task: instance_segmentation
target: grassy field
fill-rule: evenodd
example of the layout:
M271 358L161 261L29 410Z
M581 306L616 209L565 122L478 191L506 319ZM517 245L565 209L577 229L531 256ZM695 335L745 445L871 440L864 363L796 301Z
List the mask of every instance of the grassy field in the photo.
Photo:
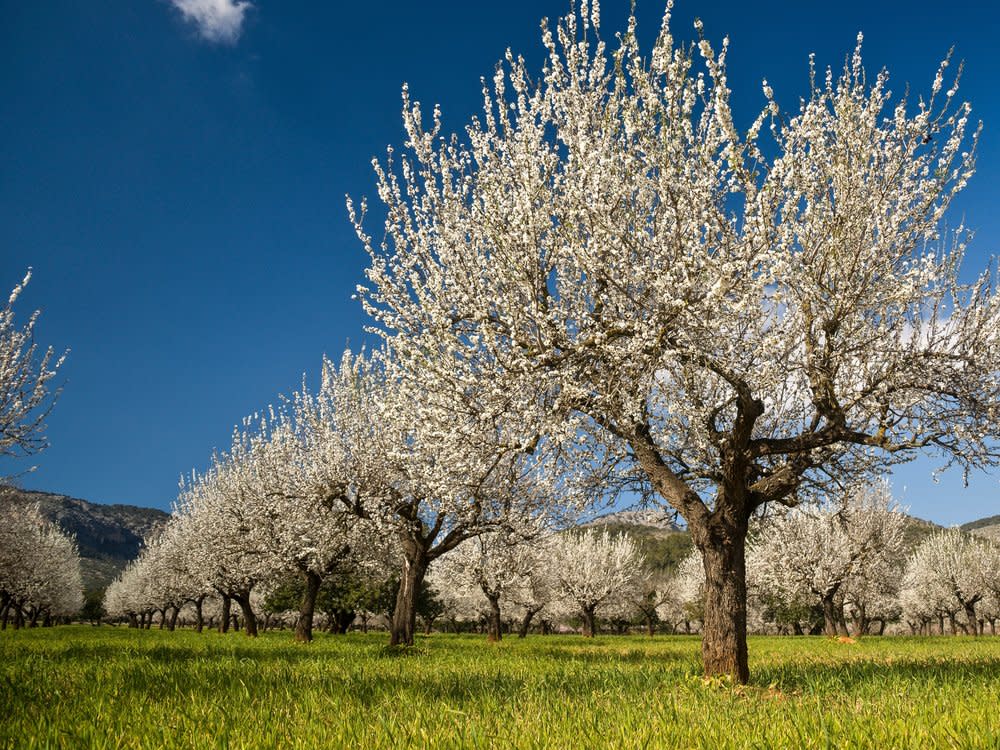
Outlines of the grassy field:
M254 642L239 634L143 631L81 627L0 632L0 748L576 748L870 748L1000 748L1000 638L869 638L850 645L823 638L752 638L751 645L752 686L738 687L698 676L698 639L686 637L533 637L488 645L481 637L436 635L421 639L412 653L398 654L385 650L385 635L322 636L311 646L294 645L288 633L267 633Z

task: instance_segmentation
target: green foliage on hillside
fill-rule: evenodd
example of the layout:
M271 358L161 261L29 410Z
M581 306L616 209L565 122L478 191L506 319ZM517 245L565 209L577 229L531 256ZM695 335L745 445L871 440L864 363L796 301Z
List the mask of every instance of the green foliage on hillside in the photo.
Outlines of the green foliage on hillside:
M612 534L624 534L633 538L645 558L647 566L653 571L667 573L675 570L679 563L694 548L688 531L667 529L659 527L613 522L595 523L593 528L606 529Z

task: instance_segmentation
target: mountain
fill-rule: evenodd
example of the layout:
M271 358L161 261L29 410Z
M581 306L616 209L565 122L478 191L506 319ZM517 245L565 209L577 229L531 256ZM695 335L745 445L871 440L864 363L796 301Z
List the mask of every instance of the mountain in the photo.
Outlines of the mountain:
M583 524L580 526L607 530L610 534L626 534L634 540L650 568L659 572L672 572L693 548L689 533L677 523L675 514L652 508L623 510L605 514Z
M960 527L963 531L990 538L996 541L1000 542L1000 515L994 515L964 524Z
M80 554L84 587L88 590L99 590L105 588L129 561L137 557L143 540L165 524L170 515L157 509L120 504L105 505L63 495L0 486L0 503L38 504L44 517L59 524L62 529L75 537Z

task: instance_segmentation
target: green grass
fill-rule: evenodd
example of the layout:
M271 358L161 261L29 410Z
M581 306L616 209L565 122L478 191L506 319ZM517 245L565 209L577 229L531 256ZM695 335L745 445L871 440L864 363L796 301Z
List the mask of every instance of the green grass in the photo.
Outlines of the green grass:
M870 748L1000 748L1000 638L869 638L850 645L822 638L751 638L752 685L739 687L699 677L698 639L685 637L532 637L489 645L480 637L436 635L422 639L410 654L388 652L384 635L322 636L311 646L294 645L288 633L269 633L254 641L237 634L145 631L81 627L0 632L0 747L20 748L576 748Z

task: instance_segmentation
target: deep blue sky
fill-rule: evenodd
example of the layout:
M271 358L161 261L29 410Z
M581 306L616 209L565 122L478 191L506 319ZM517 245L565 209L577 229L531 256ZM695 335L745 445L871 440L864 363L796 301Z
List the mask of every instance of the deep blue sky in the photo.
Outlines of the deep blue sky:
M369 159L401 141L399 85L407 80L417 100L442 104L449 129L459 129L479 105L479 76L489 74L507 46L539 62L538 21L565 13L568 2L333 3L296 0L255 0L233 45L205 40L168 0L0 0L0 287L8 291L32 265L36 276L18 306L22 315L40 306L39 340L73 350L65 368L66 390L50 420L51 449L37 457L38 471L23 478L23 485L102 501L169 507L180 473L205 464L213 446L225 447L231 427L244 415L297 388L304 371L314 376L323 352L336 356L348 342L362 341L363 314L350 297L366 261L346 219L343 195L374 195ZM748 121L760 104L759 79L767 77L781 100L792 103L807 90L807 53L815 51L819 65L839 65L862 29L868 70L888 65L897 91L907 82L927 91L938 61L952 44L968 65L961 89L986 125L978 174L955 209L979 232L967 267L980 269L1000 245L1000 103L995 92L1000 70L994 49L1000 11L994 3L973 2L702 2L679 0L674 25L676 37L692 38L691 19L700 14L710 39L731 36L730 77L738 113ZM914 514L949 524L1000 512L997 477L978 476L966 491L957 476L932 485L928 462L897 475L896 490ZM640 31L647 40L655 34L663 8L656 0L639 0ZM622 28L628 3L604 2L604 33Z

